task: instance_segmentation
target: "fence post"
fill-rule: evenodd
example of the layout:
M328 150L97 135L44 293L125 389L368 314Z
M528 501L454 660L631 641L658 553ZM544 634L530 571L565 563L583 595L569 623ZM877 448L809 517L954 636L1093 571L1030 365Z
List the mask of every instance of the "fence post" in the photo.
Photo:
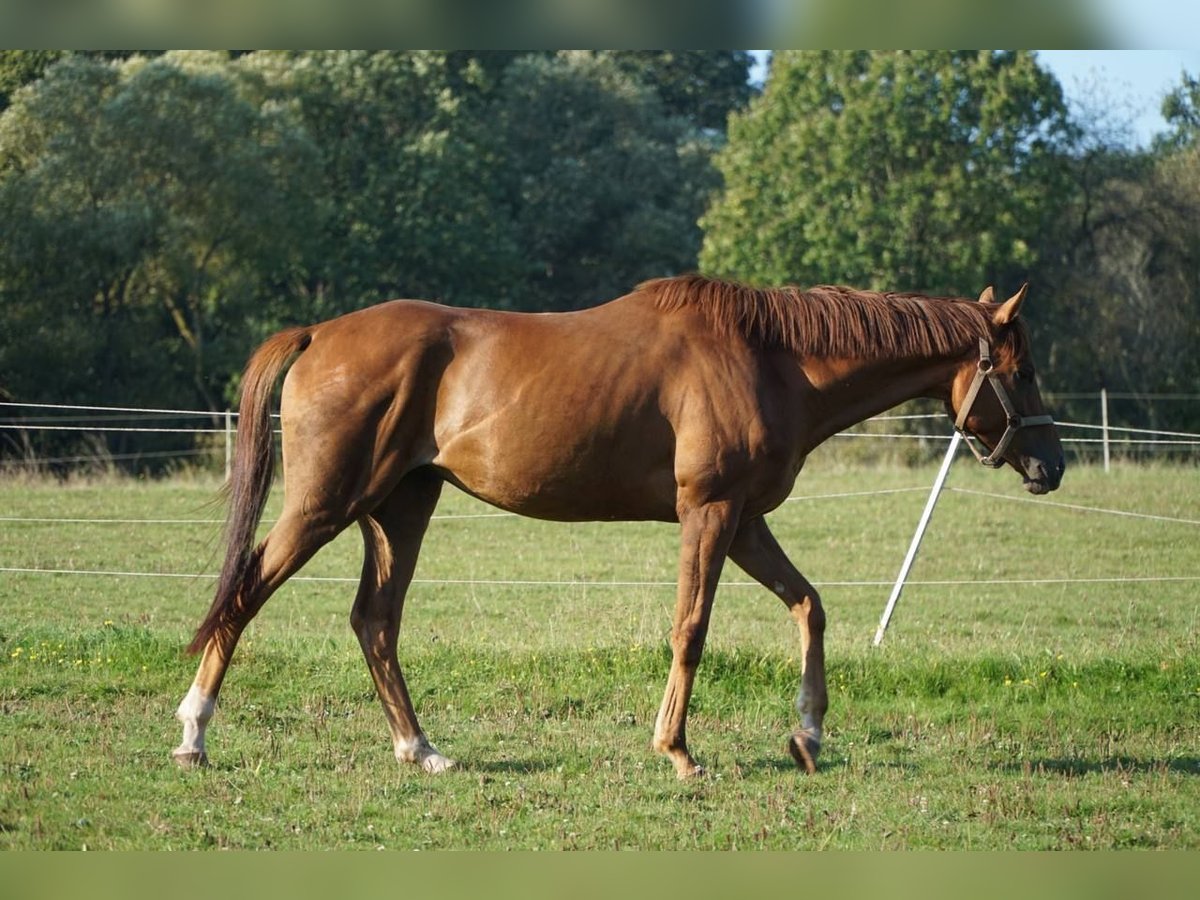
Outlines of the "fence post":
M963 437L962 432L955 430L946 453L936 477L907 552L882 615L873 642L874 646L880 645L913 563L936 504L946 480L957 449Z
M227 409L225 415L225 478L228 482L231 474L233 442L233 423L231 410Z
M1102 387L1100 392L1101 404L1101 416L1104 471L1109 473L1110 467L1109 423L1108 418L1108 400L1106 388Z

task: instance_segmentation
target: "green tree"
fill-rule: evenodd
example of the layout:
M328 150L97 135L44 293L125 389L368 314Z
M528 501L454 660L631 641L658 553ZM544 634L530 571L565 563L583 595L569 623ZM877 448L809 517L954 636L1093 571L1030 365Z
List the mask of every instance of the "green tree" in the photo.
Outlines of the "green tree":
M656 88L624 71L611 57L576 51L551 58L528 56L509 65L490 110L486 128L505 191L504 204L523 266L517 302L526 309L580 308L622 294L643 278L694 268L701 237L697 221L718 181L710 160L715 142L683 117L666 115Z
M280 101L294 106L320 156L319 182L324 213L310 225L317 236L314 253L306 259L301 296L293 313L297 318L321 318L394 297L429 297L460 303L497 304L512 284L515 253L504 217L498 214L495 161L478 139L483 127L477 121L490 85L490 69L467 55L432 52L323 51L300 53L256 53L238 61L241 67L261 74Z
M717 138L682 111L667 112L658 82L686 81L682 75L656 78L655 56L638 57L636 73L607 53L334 52L255 54L238 62L257 70L297 107L322 154L327 215L323 220L319 254L307 268L305 309L321 317L394 296L434 297L458 304L528 309L574 308L618 295L643 278L694 267L700 238L696 222L717 182L710 160ZM728 77L729 59L713 56L714 83ZM687 58L692 80L701 78L703 57Z
M1038 261L1029 275L1040 301L1029 308L1037 323L1043 386L1069 396L1054 398L1055 413L1066 421L1096 422L1098 388L1138 394L1194 392L1200 380L1200 367L1193 349L1200 338L1200 173L1200 147L1192 140L1190 80L1185 75L1180 86L1163 103L1176 130L1146 150L1132 148L1131 110L1122 110L1096 85L1073 112L1079 135L1064 158L1068 185L1050 198L1054 220L1038 246ZM1194 404L1141 398L1120 400L1112 408L1115 424L1190 430L1200 427Z
M1200 79L1184 71L1181 76L1181 83L1164 97L1161 108L1162 115L1173 130L1159 139L1159 147L1165 149L1195 145L1200 138Z
M744 109L756 91L749 81L749 70L753 60L748 52L723 50L620 50L616 51L600 51L599 55L610 57L623 72L639 80L656 91L667 114L684 118L698 128L724 132L730 112Z
M1046 243L1033 280L1053 302L1035 308L1041 324L1038 349L1045 348L1047 377L1042 380L1063 392L1093 392L1104 386L1111 391L1139 393L1193 393L1200 382L1200 363L1194 349L1200 341L1200 182L1200 145L1185 146L1169 151L1161 144L1154 153L1132 152L1123 147L1093 148L1071 159L1074 188L1061 205L1054 240ZM1122 424L1190 430L1200 427L1194 404L1123 400L1117 413ZM1064 400L1058 408L1065 418L1083 422L1097 419L1094 398Z
M64 51L44 50L0 50L0 113L10 104L12 96L17 89L40 78L46 69L64 55Z
M989 282L1009 283L1032 265L1051 205L1063 189L1062 152L1073 132L1059 85L1028 52L952 51L875 52L801 51L775 54L764 93L731 119L728 144L716 161L725 178L725 190L703 219L705 237L700 266L711 272L762 282L843 282L863 287L970 294Z
M150 60L136 57L115 64L73 55L50 67L42 79L19 93L0 120L0 283L8 318L0 351L0 378L26 396L46 395L48 372L57 382L54 399L84 396L102 400L159 398L174 384L171 400L222 408L227 377L244 356L246 322L273 318L271 287L289 278L306 242L318 186L315 150L286 107L266 100L260 84L235 72L224 54L181 53Z

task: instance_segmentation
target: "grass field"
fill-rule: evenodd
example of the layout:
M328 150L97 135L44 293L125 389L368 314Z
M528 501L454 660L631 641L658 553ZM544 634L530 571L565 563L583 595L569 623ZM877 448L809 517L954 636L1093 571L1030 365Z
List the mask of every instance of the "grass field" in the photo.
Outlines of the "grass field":
M864 848L1200 848L1200 540L1200 470L1193 467L1074 468L1049 501L1186 520L1133 518L1027 502L1015 475L957 463L883 647L869 643L932 479L932 468L841 468L829 456L800 476L796 495L855 494L788 502L769 519L785 549L824 593L831 702L822 768L814 778L797 772L783 748L793 722L799 640L781 604L731 565L726 569L688 723L691 748L712 773L704 782L684 783L647 747L666 675L676 549L675 528L656 524L561 525L504 517L439 519L432 524L405 616L400 649L418 710L431 738L463 767L437 779L394 762L382 714L348 622L352 582L293 580L270 601L239 648L209 735L210 769L180 772L168 758L180 735L172 715L195 670L181 649L209 603L208 579L0 572L0 848L540 848L747 849ZM172 521L220 519L213 480L0 483L0 567L198 575L215 571L217 524ZM355 529L318 554L301 575L353 579L361 560ZM448 489L438 515L467 516L490 510Z

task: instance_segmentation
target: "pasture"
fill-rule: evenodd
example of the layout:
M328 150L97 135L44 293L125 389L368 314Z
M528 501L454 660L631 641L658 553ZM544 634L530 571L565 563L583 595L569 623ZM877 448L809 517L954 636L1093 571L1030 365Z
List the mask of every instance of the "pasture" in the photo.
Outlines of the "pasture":
M933 467L839 466L835 442L811 461L788 501L768 519L785 550L821 591L829 617L827 660L831 705L820 772L813 778L798 772L783 748L794 718L799 638L782 604L728 563L692 702L689 743L711 775L686 784L648 746L667 671L678 530L664 524L554 524L503 516L448 488L427 537L401 631L401 658L426 732L462 768L437 778L395 763L381 709L347 620L362 552L356 528L325 549L267 604L238 649L209 733L210 768L181 771L169 759L180 734L172 713L192 679L196 661L181 652L211 600L208 577L218 567L216 481L201 476L166 480L14 480L0 488L0 674L0 848L177 849L193 848L582 849L947 849L1200 848L1200 469L1190 466L1073 467L1056 495L1028 500L1013 472L992 473L959 458L882 648L869 644L932 479ZM32 573L14 568L164 574L160 577ZM1071 508L1057 504L1150 514L1145 519Z

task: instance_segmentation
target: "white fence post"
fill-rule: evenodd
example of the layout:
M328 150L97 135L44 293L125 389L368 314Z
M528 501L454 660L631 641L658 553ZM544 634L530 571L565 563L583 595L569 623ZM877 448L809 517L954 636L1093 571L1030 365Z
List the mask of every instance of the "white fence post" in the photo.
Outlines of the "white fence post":
M1110 467L1109 421L1108 416L1108 398L1106 388L1102 387L1100 392L1101 404L1101 414L1102 436L1104 471L1109 473Z
M956 429L951 440L946 454L940 467L909 547L886 605L873 641L874 645L879 647L910 570L953 461L955 454L962 439L962 433Z
M231 474L232 462L233 438L233 423L231 410L227 409L225 415L225 479L228 480Z

